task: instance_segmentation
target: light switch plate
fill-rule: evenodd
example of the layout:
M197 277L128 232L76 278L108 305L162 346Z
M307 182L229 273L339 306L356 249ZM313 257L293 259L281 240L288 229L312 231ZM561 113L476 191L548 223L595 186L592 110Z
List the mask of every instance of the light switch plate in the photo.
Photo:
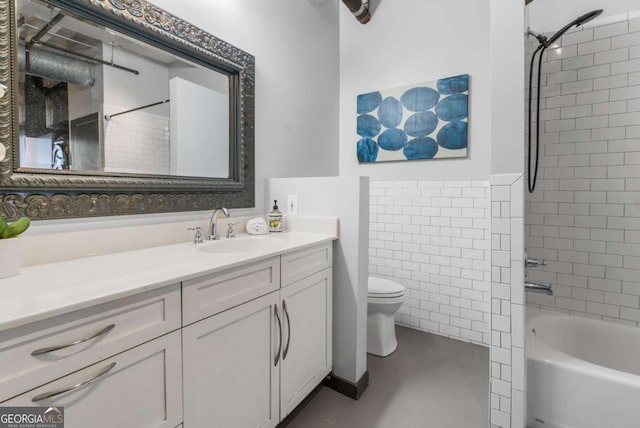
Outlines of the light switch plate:
M288 195L287 204L287 209L286 211L287 215L292 216L297 216L298 214L298 199L297 195Z

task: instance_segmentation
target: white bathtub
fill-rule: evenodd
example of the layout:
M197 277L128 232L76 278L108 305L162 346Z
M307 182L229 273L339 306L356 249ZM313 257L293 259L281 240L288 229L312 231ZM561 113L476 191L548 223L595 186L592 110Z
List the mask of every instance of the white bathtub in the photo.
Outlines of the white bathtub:
M527 308L527 426L533 428L640 428L640 328L627 326L596 320Z

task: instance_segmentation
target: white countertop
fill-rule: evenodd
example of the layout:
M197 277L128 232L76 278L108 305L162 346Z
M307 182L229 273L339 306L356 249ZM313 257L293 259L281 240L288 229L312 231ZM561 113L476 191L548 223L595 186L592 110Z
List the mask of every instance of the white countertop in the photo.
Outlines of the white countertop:
M18 276L0 280L0 331L65 313L162 287L250 262L293 251L306 247L331 241L338 238L332 234L293 232L282 233L251 237L265 241L265 245L261 245L249 253L211 253L200 250L201 246L214 245L218 242L206 242L202 244L184 243L78 259L23 268ZM235 239L247 239L242 236Z

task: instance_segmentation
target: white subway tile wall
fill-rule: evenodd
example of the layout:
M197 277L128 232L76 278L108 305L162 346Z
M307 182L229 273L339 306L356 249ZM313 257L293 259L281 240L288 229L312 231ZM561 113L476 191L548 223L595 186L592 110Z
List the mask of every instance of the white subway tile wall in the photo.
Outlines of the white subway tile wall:
M546 268L528 269L528 279L553 283L555 296L527 292L527 303L534 306L634 325L640 321L640 19L636 18L574 31L561 38L562 47L545 54L541 79L540 154L537 191L526 196L526 246L530 257L547 259ZM529 58L534 46L531 41L527 46Z
M104 151L105 171L155 174L170 174L169 118L160 115L152 114L142 111L136 111L112 118L105 124L105 147ZM126 108L104 104L103 108L105 114L112 114L127 110Z
M465 341L490 346L490 253L491 249L490 230L490 190L488 181L371 181L369 274L397 281L405 286L405 303L395 318L398 324Z
M526 385L524 273L524 179L522 174L491 175L491 346L490 350L491 372L490 419L492 427L511 428L523 428L525 424L525 397Z

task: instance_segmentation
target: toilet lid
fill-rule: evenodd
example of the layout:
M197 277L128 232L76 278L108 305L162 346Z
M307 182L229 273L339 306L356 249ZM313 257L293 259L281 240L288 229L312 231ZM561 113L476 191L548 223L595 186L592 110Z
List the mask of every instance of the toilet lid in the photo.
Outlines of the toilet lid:
M389 280L381 278L373 277L369 277L368 282L368 295L376 297L391 297L400 296L404 294L404 287L400 284L396 282Z

